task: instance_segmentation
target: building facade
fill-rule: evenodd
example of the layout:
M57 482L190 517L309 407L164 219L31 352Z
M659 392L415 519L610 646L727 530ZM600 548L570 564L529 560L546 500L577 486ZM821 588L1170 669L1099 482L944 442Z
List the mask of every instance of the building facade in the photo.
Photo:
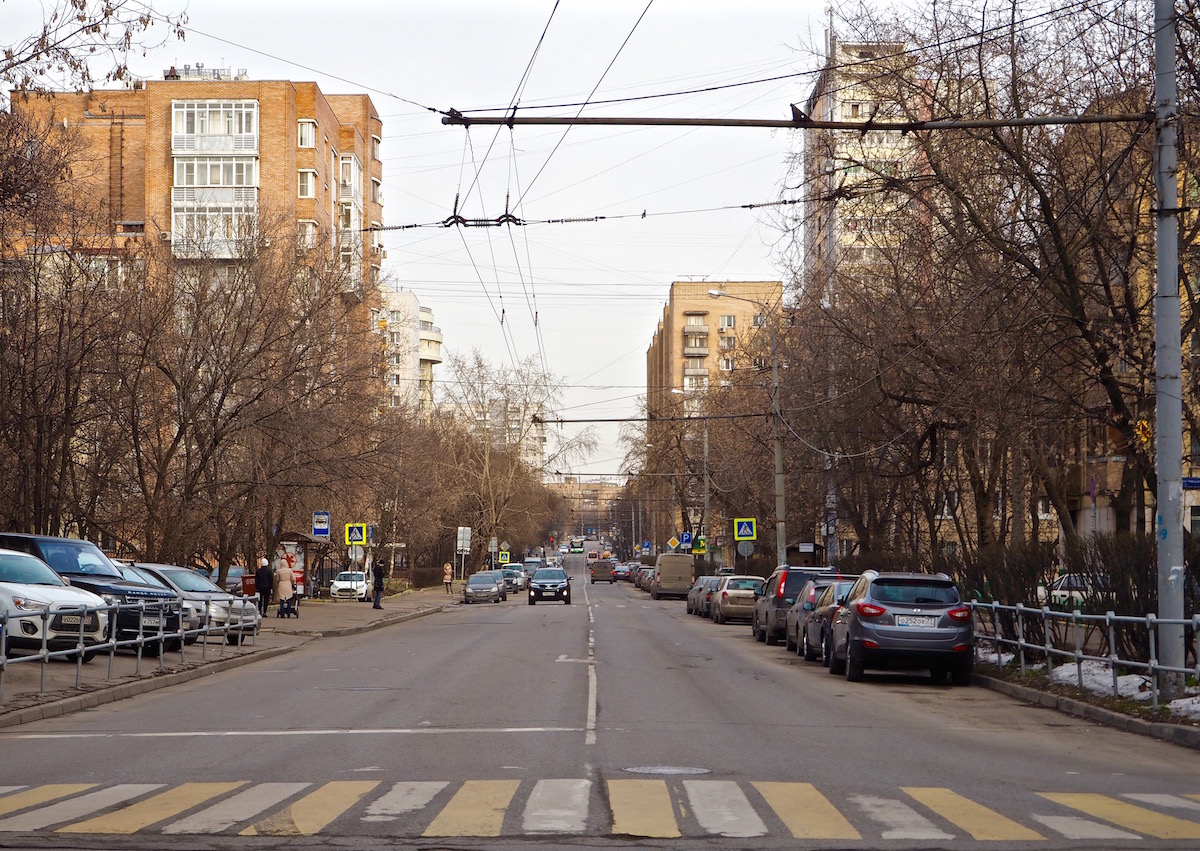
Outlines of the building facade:
M383 333L386 361L385 381L387 388L388 407L410 407L418 410L424 419L431 417L434 402L433 373L434 367L442 362L442 330L435 325L432 310L421 305L415 293L408 291L389 291L382 292L382 304L377 323L378 329Z

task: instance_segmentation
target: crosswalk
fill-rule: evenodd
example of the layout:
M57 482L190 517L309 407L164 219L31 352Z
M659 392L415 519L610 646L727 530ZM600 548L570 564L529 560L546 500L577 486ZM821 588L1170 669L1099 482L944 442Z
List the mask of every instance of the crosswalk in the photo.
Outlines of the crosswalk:
M805 782L627 778L538 780L492 779L437 781L217 782L97 784L73 783L0 787L0 833L227 835L253 836L382 835L425 838L580 835L666 839L697 837L740 839L771 836L803 840L875 843L879 841L950 842L956 840L1031 842L1065 839L1092 842L1150 839L1200 843L1200 794L1031 792L1020 799L1020 812L1004 812L949 788L903 786L895 789L834 792Z

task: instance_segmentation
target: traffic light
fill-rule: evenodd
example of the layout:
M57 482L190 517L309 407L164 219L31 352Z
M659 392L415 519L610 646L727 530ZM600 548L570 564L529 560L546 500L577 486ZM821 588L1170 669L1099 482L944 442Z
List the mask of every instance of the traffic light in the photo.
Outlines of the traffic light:
M555 541L555 537L552 533L549 537L549 540L552 545Z

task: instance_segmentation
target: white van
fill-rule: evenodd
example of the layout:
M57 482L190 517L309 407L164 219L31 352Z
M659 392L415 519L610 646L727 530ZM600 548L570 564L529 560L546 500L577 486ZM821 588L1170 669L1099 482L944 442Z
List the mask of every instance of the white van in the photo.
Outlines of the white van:
M662 553L657 556L653 576L650 583L650 593L652 598L656 600L663 596L676 596L685 599L692 584L694 568L694 556L683 553Z

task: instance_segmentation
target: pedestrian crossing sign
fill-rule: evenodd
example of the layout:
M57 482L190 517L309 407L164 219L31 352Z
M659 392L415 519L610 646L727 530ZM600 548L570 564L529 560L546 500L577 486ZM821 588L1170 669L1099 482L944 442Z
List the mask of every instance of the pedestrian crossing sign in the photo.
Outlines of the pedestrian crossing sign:
M734 535L735 541L754 541L757 539L756 518L735 518L734 523Z
M346 541L346 546L352 546L356 545L363 546L367 544L367 523L347 523L345 527Z
M510 563L510 555L509 551L505 550L501 550L498 555L498 560L500 564L506 564Z

